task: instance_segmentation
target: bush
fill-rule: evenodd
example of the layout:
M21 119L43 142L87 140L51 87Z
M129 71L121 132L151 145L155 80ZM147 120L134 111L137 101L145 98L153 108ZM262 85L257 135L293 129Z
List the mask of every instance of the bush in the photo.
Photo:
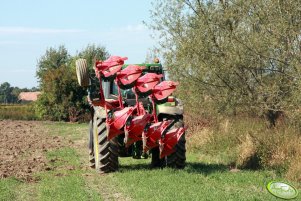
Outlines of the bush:
M78 114L84 113L88 103L85 103L85 90L78 85L76 75L74 70L67 66L61 66L60 68L54 69L50 69L44 73L43 82L43 92L36 103L36 110L40 118L49 120L68 121L77 121Z

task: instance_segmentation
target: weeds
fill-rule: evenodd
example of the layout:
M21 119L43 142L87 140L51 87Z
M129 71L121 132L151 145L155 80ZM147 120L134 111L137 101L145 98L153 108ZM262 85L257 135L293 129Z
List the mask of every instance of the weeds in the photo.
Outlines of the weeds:
M21 120L37 120L38 118L36 115L34 110L34 106L31 104L9 104L7 105L0 105L0 119L4 119Z
M191 132L188 136L187 142L188 150L205 155L213 156L220 158L220 162L229 166L235 165L233 166L244 169L273 169L280 173L285 177L292 180L297 181L301 181L301 140L300 129L297 128L288 124L280 124L273 128L269 128L263 119L258 118L242 117L233 116L235 117L217 118L209 124L203 124L203 126L190 122L191 127L189 128L188 133ZM199 119L193 119L196 123ZM205 122L202 118L199 122Z
M236 163L239 168L247 168L254 169L258 168L258 158L256 154L256 146L253 138L248 134L247 134L243 137L245 138L240 139L240 143L241 142L238 146L238 153L237 161Z

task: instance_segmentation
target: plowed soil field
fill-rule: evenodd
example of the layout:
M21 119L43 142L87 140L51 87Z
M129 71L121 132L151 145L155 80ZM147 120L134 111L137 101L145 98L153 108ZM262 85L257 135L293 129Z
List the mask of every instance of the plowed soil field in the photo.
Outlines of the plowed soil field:
M31 177L34 173L39 171L46 170L46 171L51 169L51 167L47 165L48 162L45 156L45 152L62 147L64 143L63 142L64 139L60 136L47 135L47 131L42 129L41 122L19 121L4 120L0 120L0 179L8 177L13 176L19 179L27 181L33 181L37 178Z

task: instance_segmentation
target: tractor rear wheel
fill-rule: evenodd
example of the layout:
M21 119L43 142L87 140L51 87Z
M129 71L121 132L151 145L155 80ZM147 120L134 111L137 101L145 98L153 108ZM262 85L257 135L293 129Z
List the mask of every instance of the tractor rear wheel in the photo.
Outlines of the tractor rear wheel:
M154 168L160 168L164 167L165 161L165 159L161 159L160 156L160 152L159 147L154 147L156 148L151 149L151 167Z
M186 163L186 144L185 133L184 133L178 142L175 147L175 152L166 157L166 165L169 167L180 169L182 169L185 167ZM182 127L184 126L183 120L181 119L175 119L175 121L173 125L170 129Z
M87 63L85 59L79 59L77 60L76 61L76 72L79 85L83 87L88 87L90 85L90 81L87 65Z
M93 140L93 123L94 122L90 121L89 126L89 166L94 169L95 167L95 159L94 155Z
M117 171L119 166L118 157L118 141L116 137L110 140L107 139L107 135L106 118L103 116L99 115L97 111L96 111L94 116L93 123L93 148L95 159L95 168L101 172L101 173L105 173Z

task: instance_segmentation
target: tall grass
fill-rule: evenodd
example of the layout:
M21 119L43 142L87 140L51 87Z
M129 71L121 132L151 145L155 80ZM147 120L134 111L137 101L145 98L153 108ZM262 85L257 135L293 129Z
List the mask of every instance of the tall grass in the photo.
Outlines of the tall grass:
M0 119L4 119L21 120L37 120L38 118L35 113L33 104L7 104L5 105L0 105Z
M216 118L209 123L205 124L199 124L195 122L204 122L204 119L193 119L189 122L190 126L188 131L187 142L188 149L198 154L204 160L211 156L216 159L218 163L224 164L234 168L245 169L273 169L280 173L282 176L295 181L301 181L301 136L300 129L289 124L280 124L274 128L270 128L264 120L259 118L243 117L234 116L232 117L224 117Z

